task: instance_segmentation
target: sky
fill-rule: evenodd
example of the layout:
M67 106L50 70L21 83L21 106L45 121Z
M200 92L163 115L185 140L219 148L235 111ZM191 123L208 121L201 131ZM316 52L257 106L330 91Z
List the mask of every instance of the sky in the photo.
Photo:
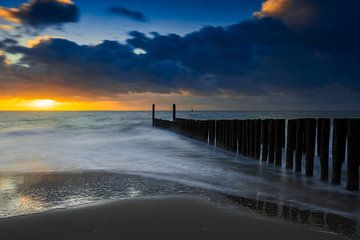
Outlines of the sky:
M161 109L169 109L172 103L177 103L179 109L218 110L360 110L360 41L359 14L360 0L341 1L337 0L190 0L175 1L155 0L150 1L132 0L0 0L0 110L148 110L154 102Z

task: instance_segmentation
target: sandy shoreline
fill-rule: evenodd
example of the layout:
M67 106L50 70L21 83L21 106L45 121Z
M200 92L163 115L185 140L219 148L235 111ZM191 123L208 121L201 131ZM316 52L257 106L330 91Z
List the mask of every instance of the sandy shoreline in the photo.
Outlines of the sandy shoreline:
M283 223L271 222L230 213L199 198L183 197L163 197L161 198L143 198L118 201L67 209L50 211L46 212L4 219L0 219L0 236L1 240L20 239L112 239L118 238L123 239L238 239L242 238L249 239L320 239L347 239L343 236L309 230L300 225L290 225Z

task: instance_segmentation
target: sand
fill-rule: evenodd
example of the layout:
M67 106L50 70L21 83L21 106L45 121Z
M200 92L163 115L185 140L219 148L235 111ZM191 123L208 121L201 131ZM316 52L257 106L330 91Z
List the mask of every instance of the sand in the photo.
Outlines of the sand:
M220 239L225 240L238 239L289 239L293 240L300 239L314 239L318 240L347 239L342 236L310 230L301 225L291 225L280 222L272 222L231 213L201 199L188 197L168 197L164 198L149 198L124 200L61 210L56 210L35 214L5 219L0 219L0 240L17 239L15 240L26 239L69 239L73 240L84 239L88 240L97 239L126 239L187 240L191 239L202 240Z

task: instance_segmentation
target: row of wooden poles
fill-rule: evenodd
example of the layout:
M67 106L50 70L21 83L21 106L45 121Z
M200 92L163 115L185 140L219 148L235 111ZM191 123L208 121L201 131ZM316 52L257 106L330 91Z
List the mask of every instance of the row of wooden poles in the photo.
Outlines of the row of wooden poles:
M329 181L329 155L331 124L331 119L323 118L287 119L258 119L236 120L197 120L176 118L176 106L174 103L173 108L173 121L159 119L155 118L155 105L153 105L153 126L171 130L184 135L233 152L242 155L278 166L282 165L283 150L285 148L286 168L291 169L299 173L303 172L302 165L303 158L305 155L305 174L308 176L313 176L314 170L315 148L320 160L320 178L325 181ZM332 119L333 123L332 152L332 168L331 183L340 185L342 168L345 158L347 159L346 169L347 177L347 189L352 190L359 190L360 142L360 119Z

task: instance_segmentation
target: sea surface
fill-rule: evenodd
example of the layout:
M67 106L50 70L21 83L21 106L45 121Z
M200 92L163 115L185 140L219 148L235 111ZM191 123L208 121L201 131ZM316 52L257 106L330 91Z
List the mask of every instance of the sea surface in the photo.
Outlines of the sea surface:
M343 231L358 232L360 217L360 193L345 190L345 180L341 186L334 186L327 182L320 181L318 160L315 161L315 176L311 178L280 168L228 152L165 130L158 129L151 127L151 112L0 112L0 218L34 213L59 208L64 208L111 199L123 199L136 197L178 195L183 194L201 196L218 201L237 203L243 206L259 210L263 203L273 206L267 215L286 216L286 209L290 209L290 216L294 211L311 212L315 222L314 212L325 216L320 222L328 227L333 216L341 216L351 228ZM262 118L338 117L360 117L360 112L178 112L178 117L198 119L239 119ZM157 112L157 118L170 119L172 112ZM295 218L301 220L301 214Z

